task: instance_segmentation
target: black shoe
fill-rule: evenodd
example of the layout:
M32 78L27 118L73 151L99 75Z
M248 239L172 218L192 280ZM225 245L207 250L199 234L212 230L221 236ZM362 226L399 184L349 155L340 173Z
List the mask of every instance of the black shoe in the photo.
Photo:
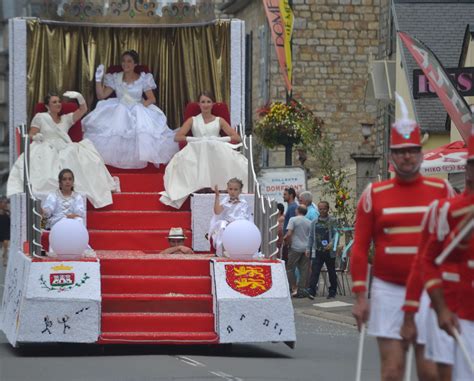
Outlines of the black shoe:
M300 298L298 299L302 298L306 298L306 295L304 293L300 292L298 292L295 296L294 294L294 298Z
M327 299L335 299L336 297L336 295L330 294L327 296Z
M314 300L315 298L316 297L309 292L308 291L306 296L311 300Z

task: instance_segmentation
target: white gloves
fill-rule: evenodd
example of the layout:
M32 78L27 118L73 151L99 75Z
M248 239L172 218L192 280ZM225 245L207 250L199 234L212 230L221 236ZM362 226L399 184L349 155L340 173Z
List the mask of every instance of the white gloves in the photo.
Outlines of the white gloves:
M86 103L84 98L79 92L73 91L68 91L64 93L63 96L66 97L73 99L77 99L78 103L81 105L85 104Z
M103 78L105 69L103 64L100 64L97 68L95 74L95 81L97 82L101 82Z
M32 141L40 143L41 141L42 143L44 139L43 134L42 134L39 132L34 135L33 134Z

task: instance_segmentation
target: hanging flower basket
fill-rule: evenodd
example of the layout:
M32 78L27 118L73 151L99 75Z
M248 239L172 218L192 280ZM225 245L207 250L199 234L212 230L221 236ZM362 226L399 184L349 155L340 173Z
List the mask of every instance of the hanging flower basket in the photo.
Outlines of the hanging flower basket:
M274 102L257 111L261 118L257 123L255 127L255 133L265 147L272 148L279 145L290 146L296 146L299 148L310 151L315 148L321 136L321 131L323 124L322 119L315 116L312 111L296 100L292 99L288 103Z

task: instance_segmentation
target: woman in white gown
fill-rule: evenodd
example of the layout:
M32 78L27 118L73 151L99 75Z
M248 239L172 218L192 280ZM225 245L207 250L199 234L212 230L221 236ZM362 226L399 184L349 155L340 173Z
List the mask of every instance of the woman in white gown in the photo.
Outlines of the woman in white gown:
M44 101L48 112L38 113L33 117L29 134L33 142L30 146L30 177L33 193L48 193L57 189L57 177L62 168L71 168L76 175L76 187L78 191L85 194L95 208L99 208L112 204L112 198L111 191L115 189L115 184L102 159L91 142L86 139L74 144L68 134L69 128L86 113L87 107L84 99L80 93L69 91L63 96L78 99L80 107L75 112L64 115L59 115L62 107L60 97L56 95L48 95ZM7 185L7 196L23 192L23 153L11 169Z
M96 91L99 101L95 110L85 117L82 122L86 137L91 140L104 159L105 163L120 168L144 168L150 162L157 166L163 163L167 163L178 150L178 145L174 140L175 132L168 128L166 116L155 104L156 100L152 90L157 88L152 75L143 73L137 74L134 70L138 63L138 54L132 50L122 54L122 72L105 75L104 84L101 83L104 75L104 68L101 64L96 71ZM117 98L106 99L115 91ZM142 98L145 93L146 99Z
M160 202L179 209L190 194L203 188L212 187L216 184L220 190L226 189L228 180L233 177L247 178L248 168L247 159L233 148L229 141L239 142L240 138L236 131L230 127L224 119L214 116L211 112L213 105L213 97L208 93L202 93L199 97L199 104L201 112L198 116L189 118L178 131L175 138L176 141L187 141L187 145L173 157L166 168L164 179L165 191L161 192ZM221 129L229 136L219 138ZM185 136L191 129L193 137Z

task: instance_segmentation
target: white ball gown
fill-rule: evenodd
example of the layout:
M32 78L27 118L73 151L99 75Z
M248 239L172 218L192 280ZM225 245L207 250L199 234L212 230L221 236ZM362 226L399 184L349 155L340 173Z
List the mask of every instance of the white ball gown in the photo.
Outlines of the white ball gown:
M200 113L197 117L193 117L192 128L193 137L200 137L204 140L190 142L179 152L175 155L166 167L164 179L165 191L161 192L160 202L179 209L190 194L200 189L217 185L221 189L226 189L228 180L234 177L241 179L244 183L243 191L247 193L248 164L247 159L241 154L233 149L231 144L225 142L205 139L211 137L219 137L220 127L219 116L213 121L206 124Z
M152 74L141 73L140 77L132 83L123 83L123 72L105 75L104 85L113 89L118 97L99 101L96 108L82 120L82 125L85 132L84 136L91 140L104 159L105 163L120 168L144 168L150 162L158 166L169 161L179 148L178 144L174 141L175 131L168 128L166 115L156 105L150 105L146 107L142 104L142 96L145 91L157 89Z
M78 143L73 143L67 132L73 124L73 113L62 115L59 123L55 122L48 112L35 114L30 126L38 128L43 136L43 142L32 142L30 146L30 177L33 193L47 193L54 192L58 187L58 176L60 171L66 167L73 171L75 179L75 190L86 195L95 208L100 208L113 203L111 191L115 189L115 182L105 166L104 161L90 141L85 139ZM7 196L23 192L23 153L17 160L11 169L7 185Z

